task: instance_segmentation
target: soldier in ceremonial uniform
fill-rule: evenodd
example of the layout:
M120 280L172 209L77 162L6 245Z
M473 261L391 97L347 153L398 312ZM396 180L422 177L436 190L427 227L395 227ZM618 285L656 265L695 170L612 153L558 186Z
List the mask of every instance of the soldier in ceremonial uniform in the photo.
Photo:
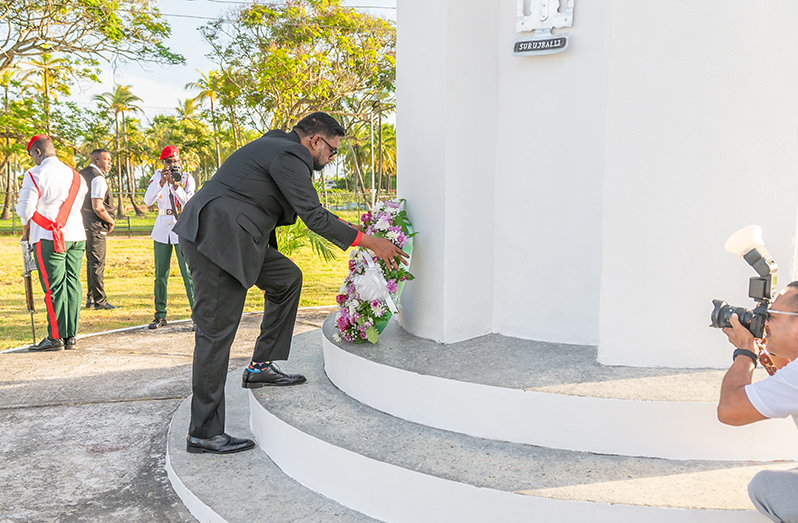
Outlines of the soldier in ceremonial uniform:
M28 239L33 250L43 291L48 323L48 336L30 350L47 351L75 348L82 297L80 274L86 238L81 212L81 208L88 189L84 179L73 169L57 159L52 141L47 135L38 135L31 138L27 147L28 153L36 165L25 173L17 204L17 211L23 225L23 239Z
M87 239L86 244L87 274L87 291L86 308L93 306L97 310L117 308L108 302L104 287L104 273L106 254L106 235L113 230L115 223L113 216L113 202L112 195L105 177L111 169L111 153L105 149L95 149L90 154L90 164L80 172L87 184L89 191L84 201L82 212Z
M195 181L189 173L181 172L181 162L178 147L170 145L164 148L160 156L164 168L155 171L148 184L144 199L145 205L152 205L157 202L158 214L151 235L154 241L155 281L154 285L155 305L155 317L148 327L153 330L166 325L167 307L167 286L171 263L172 249L175 251L190 306L193 311L194 297L192 278L179 245L177 236L172 229L182 208L195 193Z

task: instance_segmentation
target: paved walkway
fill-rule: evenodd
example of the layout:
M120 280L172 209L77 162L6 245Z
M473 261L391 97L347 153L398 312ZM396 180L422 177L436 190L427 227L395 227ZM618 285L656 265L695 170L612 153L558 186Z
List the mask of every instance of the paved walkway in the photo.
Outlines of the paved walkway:
M163 469L168 425L175 410L189 394L193 339L189 322L180 322L152 332L145 327L128 331L78 338L78 350L40 353L19 351L0 353L0 523L37 522L195 522L172 489ZM247 362L259 329L260 315L244 316L231 352L230 370L243 367ZM318 328L334 308L300 310L295 334ZM295 372L290 360L280 366L287 372Z

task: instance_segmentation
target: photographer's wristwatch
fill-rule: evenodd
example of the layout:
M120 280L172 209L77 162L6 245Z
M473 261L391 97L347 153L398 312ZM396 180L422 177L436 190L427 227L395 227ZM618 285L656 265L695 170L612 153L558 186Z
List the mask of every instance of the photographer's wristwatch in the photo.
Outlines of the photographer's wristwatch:
M756 367L758 360L758 356L753 352L747 349L737 348L733 353L733 362L738 356L743 355L749 357L753 362Z

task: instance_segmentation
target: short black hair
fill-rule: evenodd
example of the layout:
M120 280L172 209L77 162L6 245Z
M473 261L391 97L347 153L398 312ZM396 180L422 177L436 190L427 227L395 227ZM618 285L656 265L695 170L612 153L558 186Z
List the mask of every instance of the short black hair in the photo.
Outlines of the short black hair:
M798 312L798 293L794 293L791 297L786 300L788 306L790 310L794 312ZM792 281L787 285L785 289L789 288L798 290L798 281Z
M90 156L91 157L95 157L93 156L98 155L104 153L109 153L110 155L110 151L104 148L98 148L91 151Z
M328 137L345 136L347 131L333 117L326 113L322 112L315 112L301 119L294 128L297 129L305 136L323 135Z

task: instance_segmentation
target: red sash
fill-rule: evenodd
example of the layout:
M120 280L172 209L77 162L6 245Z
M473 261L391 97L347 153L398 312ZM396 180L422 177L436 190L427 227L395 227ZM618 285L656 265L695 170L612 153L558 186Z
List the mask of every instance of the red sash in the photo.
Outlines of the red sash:
M62 229L66 223L80 187L80 175L76 170L72 169L73 173L73 180L67 198L61 207L55 221L50 220L37 211L33 215L32 220L41 227L53 233L54 249L56 253L63 253L66 249L65 241Z

